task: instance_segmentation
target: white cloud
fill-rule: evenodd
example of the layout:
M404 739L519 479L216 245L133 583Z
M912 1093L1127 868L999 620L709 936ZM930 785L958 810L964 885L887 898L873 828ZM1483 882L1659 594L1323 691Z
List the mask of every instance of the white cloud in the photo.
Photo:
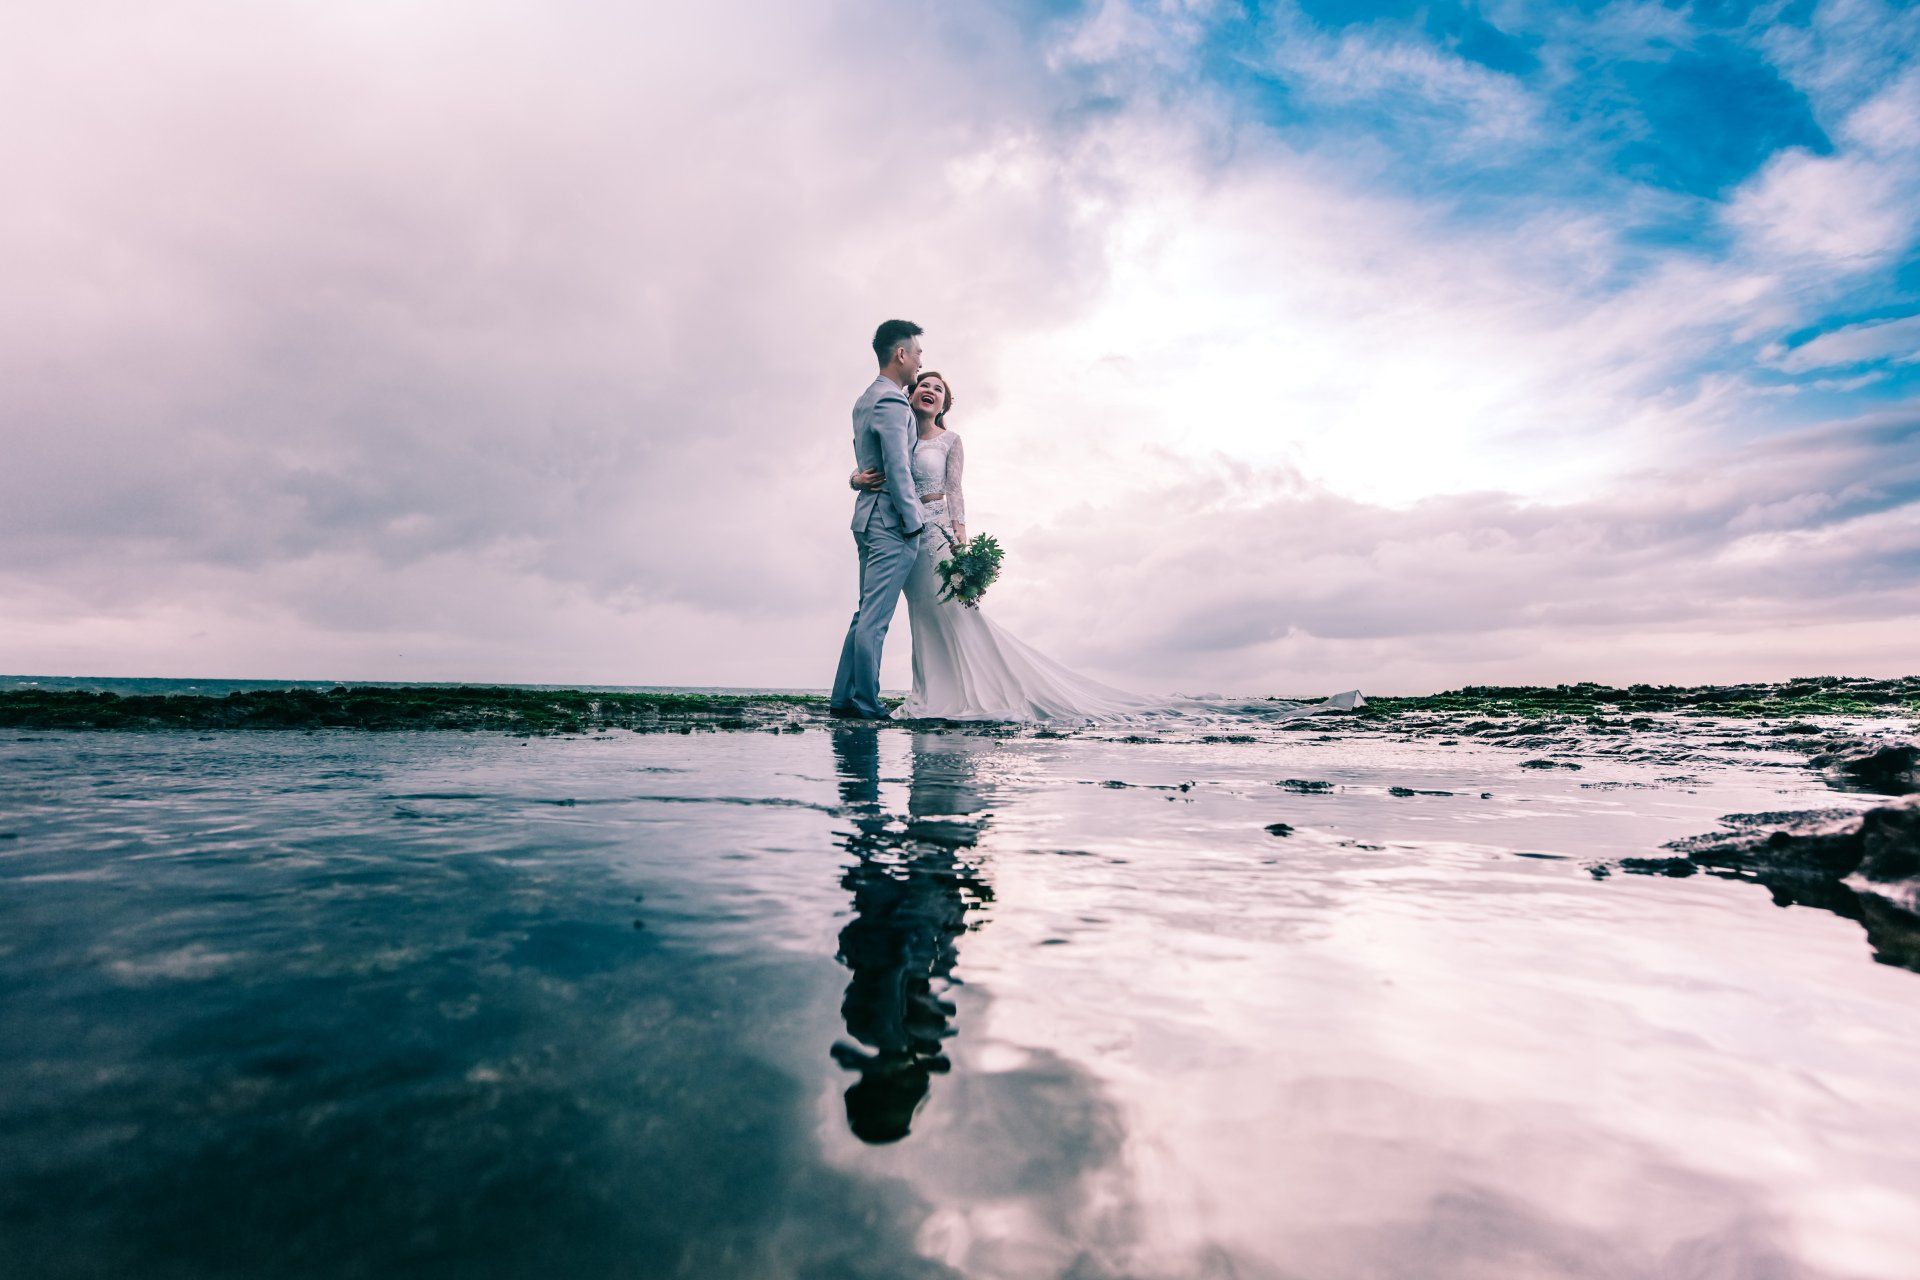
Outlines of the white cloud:
M1452 54L1422 40L1364 27L1329 35L1293 11L1282 10L1273 15L1262 67L1284 79L1290 90L1310 102L1326 104L1372 103L1402 122L1426 121L1436 125L1433 144L1451 151L1466 151L1527 139L1538 132L1537 104L1518 80Z
M1100 0L1049 56L1054 67L1096 65L1135 60L1162 67L1182 66L1205 29L1202 24L1210 4L1168 0L1155 4L1137 4L1124 0Z
M1774 363L1784 371L1797 373L1883 360L1905 363L1920 361L1920 316L1910 316L1894 320L1856 324L1829 331L1777 356Z
M1763 22L1757 35L1768 56L1794 85L1809 96L1823 119L1841 119L1899 75L1920 39L1920 11L1900 0L1823 0L1811 7L1805 22Z
M1813 260L1824 268L1857 271L1882 262L1911 242L1916 220L1906 174L1857 155L1819 156L1797 149L1782 152L1737 193L1727 213L1728 223L1755 242L1759 252Z
M1793 147L1780 152L1735 194L1726 213L1728 224L1746 237L1750 253L1783 256L1789 265L1855 272L1882 262L1911 245L1920 226L1920 129L1913 116L1920 103L1920 72L1893 79L1850 110L1835 131L1841 149L1826 157Z
M1877 154L1894 154L1920 150L1920 71L1910 71L1890 83L1863 103L1847 117L1842 127L1843 136L1850 142Z
M1355 502L1317 492L1232 490L1195 467L1140 507L1153 515L1124 524L1092 515L1036 532L1014 545L1009 565L1041 580L1002 606L1017 628L1066 644L1070 618L1084 651L1107 667L1157 667L1177 683L1261 687L1390 682L1393 675L1425 687L1467 680L1679 679L1779 676L1831 666L1836 651L1884 666L1912 663L1895 638L1920 615L1920 405L1906 416L1811 431L1685 466L1649 469L1628 483L1581 501L1530 504L1499 494L1441 496L1402 509ZM1678 646L1656 661L1662 638L1685 635L1708 646L1697 652ZM1816 631L1830 647L1820 659L1806 638ZM1716 646L1743 656L1736 669ZM1780 642L1770 655L1760 635Z

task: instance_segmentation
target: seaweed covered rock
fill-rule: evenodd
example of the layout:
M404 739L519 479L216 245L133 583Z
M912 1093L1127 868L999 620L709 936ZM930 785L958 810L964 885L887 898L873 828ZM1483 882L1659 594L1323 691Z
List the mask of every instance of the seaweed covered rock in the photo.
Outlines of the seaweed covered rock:
M1830 740L1821 751L1810 759L1809 764L1834 776L1872 790L1893 794L1920 791L1920 746L1912 742L1854 738Z
M1803 904L1831 911L1862 923L1878 960L1920 971L1920 795L1911 795L1872 809L1729 815L1722 819L1728 830L1672 842L1667 846L1693 865L1718 874L1752 880L1768 887L1779 905ZM1622 859L1620 869L1645 873L1675 874L1665 860Z
M1728 815L1720 819L1729 829L1674 841L1665 846L1698 865L1709 868L1835 880L1850 875L1863 859L1861 828L1865 818L1859 810L1824 809L1800 812L1772 812Z
M1669 847L1702 867L1837 879L1860 875L1866 883L1891 886L1920 879L1920 796L1909 796L1870 810L1833 810L1729 815L1722 820L1730 830L1670 842Z
M1553 716L1595 717L1680 715L1731 718L1782 717L1796 720L1811 715L1896 715L1910 718L1920 713L1920 674L1890 679L1827 676L1803 677L1783 682L1711 686L1663 686L1636 684L1621 688L1587 682L1552 686L1471 686L1423 697L1372 697L1362 716L1381 720L1405 713L1461 712L1486 718L1511 713L1529 719Z

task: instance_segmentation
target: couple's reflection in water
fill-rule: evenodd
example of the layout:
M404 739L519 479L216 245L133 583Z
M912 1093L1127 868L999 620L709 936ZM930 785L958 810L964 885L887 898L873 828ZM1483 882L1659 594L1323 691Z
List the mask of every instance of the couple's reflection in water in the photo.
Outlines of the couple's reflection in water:
M844 1094L848 1123L854 1135L871 1144L903 1139L931 1088L931 1077L949 1069L943 1042L954 1034L955 1005L947 999L961 934L979 923L978 914L993 894L972 853L989 816L977 764L993 742L953 732L917 732L912 735L906 813L890 813L882 800L880 757L883 744L899 741L869 725L837 727L833 739L843 816L852 823L840 840L852 859L840 883L852 894L853 918L839 934L837 959L852 972L841 1008L848 1037L832 1046L834 1060L859 1076Z

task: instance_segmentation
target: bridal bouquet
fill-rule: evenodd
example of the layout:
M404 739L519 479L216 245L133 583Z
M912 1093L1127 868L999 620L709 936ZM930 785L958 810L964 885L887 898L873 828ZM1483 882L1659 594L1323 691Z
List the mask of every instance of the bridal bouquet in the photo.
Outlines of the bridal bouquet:
M980 533L963 544L949 538L950 556L937 564L935 568L943 583L940 599L944 601L957 600L971 608L977 608L980 600L999 574L1003 550L992 536Z

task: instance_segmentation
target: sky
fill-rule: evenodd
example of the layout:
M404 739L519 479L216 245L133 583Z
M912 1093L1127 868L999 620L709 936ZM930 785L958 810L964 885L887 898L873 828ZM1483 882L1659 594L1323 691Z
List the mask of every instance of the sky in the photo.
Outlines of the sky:
M1920 7L1863 0L1758 3L1030 2L431 0L128 3L22 0L0 24L0 672L46 674L824 687L855 597L849 408L872 378L871 331L895 315L923 324L927 365L950 378L966 454L968 523L1008 549L987 612L1060 661L1137 690L1234 693L1421 692L1473 683L1698 682L1920 671ZM905 607L888 641L887 684L908 683Z

